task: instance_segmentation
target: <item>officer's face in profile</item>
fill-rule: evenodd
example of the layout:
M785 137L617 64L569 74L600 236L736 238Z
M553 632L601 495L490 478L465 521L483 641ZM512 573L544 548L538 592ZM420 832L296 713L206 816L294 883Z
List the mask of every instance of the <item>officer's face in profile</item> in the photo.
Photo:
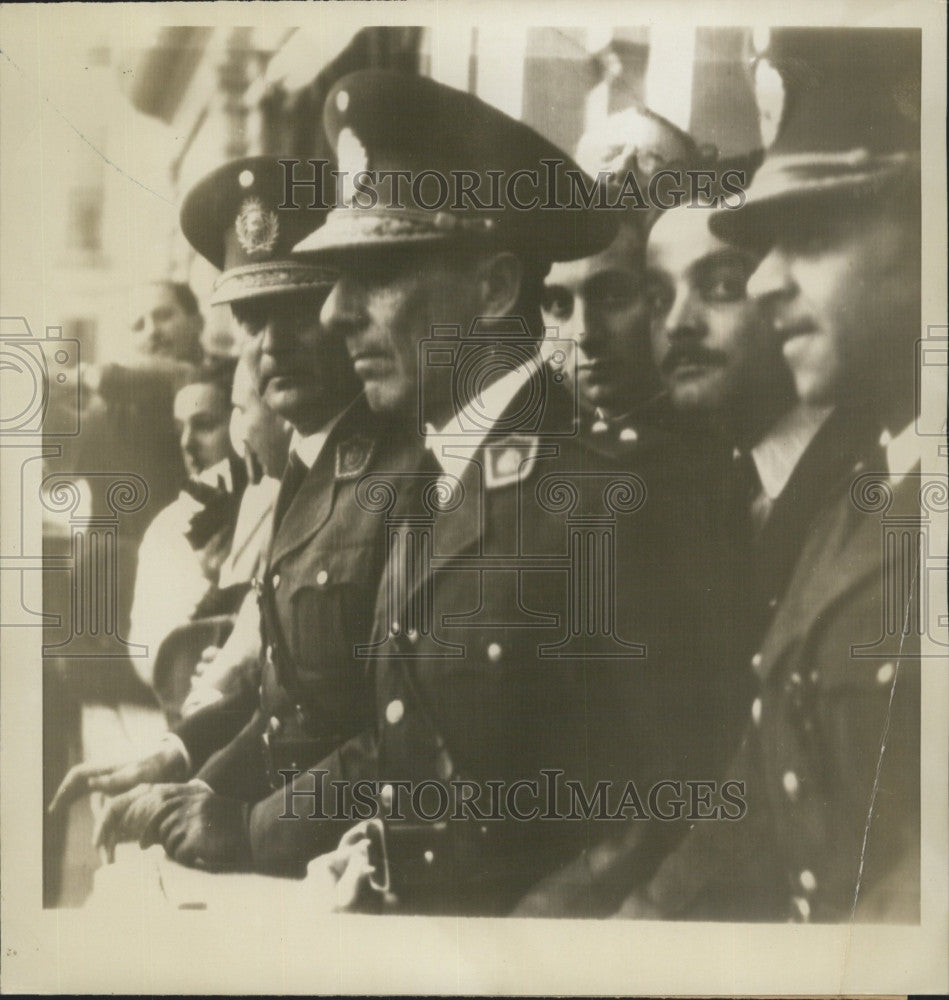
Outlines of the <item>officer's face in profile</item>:
M652 319L653 355L673 404L678 410L715 412L742 405L778 373L784 374L780 357L767 336L758 306L747 294L747 284L758 258L717 238L708 228L709 209L685 207L664 212L652 229L647 250Z
M232 409L230 423L231 445L236 453L254 457L266 474L279 478L286 464L291 428L261 397L257 389L256 381L260 358L260 338L253 338L247 342L236 368L232 390Z
M577 261L554 264L545 282L542 304L544 324L560 340L575 344L577 385L581 401L591 408L602 408L614 414L624 413L656 392L660 386L650 352L649 333L649 301L645 293L644 234L638 224L623 224L615 241L600 254Z
M304 434L316 432L355 396L357 389L343 345L324 331L319 318L326 292L326 288L262 296L231 303L232 314L241 334L257 345L248 355L255 365L258 392L270 408Z
M194 360L198 347L198 339L201 329L201 318L199 314L189 315L180 304L172 288L165 283L157 282L144 285L136 290L133 309L131 327L134 350L144 356L181 361Z
M434 326L445 325L460 327L463 335L479 312L474 261L436 252L401 250L381 259L361 261L357 266L345 267L322 309L321 320L329 333L344 340L356 374L362 383L369 406L376 412L417 414L421 405L423 418L436 424L451 413L450 381L443 367L436 371L419 363L419 341L431 337Z
M774 217L773 236L776 241L749 282L749 292L763 299L801 401L813 404L831 404L847 398L872 400L889 383L888 372L904 373L917 335L920 287L918 215L896 198L896 205L868 199L827 202L803 202Z
M230 410L226 393L217 385L202 383L185 386L179 391L174 400L174 419L186 468L189 475L194 476L226 458L230 452L229 420Z

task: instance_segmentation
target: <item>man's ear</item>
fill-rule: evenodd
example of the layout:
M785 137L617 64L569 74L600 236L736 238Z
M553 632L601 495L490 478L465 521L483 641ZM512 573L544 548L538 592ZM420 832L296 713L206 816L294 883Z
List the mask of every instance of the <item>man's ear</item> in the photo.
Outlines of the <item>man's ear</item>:
M486 316L509 316L514 314L521 295L522 263L513 253L503 252L485 258L478 267L478 277L482 314Z

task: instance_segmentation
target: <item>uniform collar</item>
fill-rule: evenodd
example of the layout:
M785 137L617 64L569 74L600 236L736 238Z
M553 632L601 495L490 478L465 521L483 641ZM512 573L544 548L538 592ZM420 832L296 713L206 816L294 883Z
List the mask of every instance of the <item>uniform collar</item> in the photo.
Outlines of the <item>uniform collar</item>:
M425 445L432 451L445 473L461 477L473 456L522 387L528 383L536 371L536 364L533 362L521 365L499 378L480 393L477 403L469 402L460 412L453 415L439 432L431 425L426 425Z
M192 478L198 482L216 488L223 482L223 488L229 493L233 491L233 478L230 457L226 457L217 463L207 468Z
M890 480L894 483L898 483L921 462L921 453L914 420L909 423L895 436L888 430L884 430L880 437L879 442L885 453Z
M818 432L832 412L833 407L815 407L798 405L780 419L762 440L751 449L751 454L765 494L771 500L776 500L784 490L799 461Z
M294 430L289 447L308 468L312 468L322 452L329 435L328 429L324 428L319 431L308 435L303 435Z

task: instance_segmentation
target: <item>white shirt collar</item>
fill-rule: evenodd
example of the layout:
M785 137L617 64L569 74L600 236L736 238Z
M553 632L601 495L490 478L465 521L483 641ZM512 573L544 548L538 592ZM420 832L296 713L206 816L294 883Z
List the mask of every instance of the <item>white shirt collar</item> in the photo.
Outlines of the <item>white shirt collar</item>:
M895 483L901 481L921 460L921 452L914 419L895 436L888 431L884 431L880 439L880 445L885 449L889 478Z
M833 407L814 407L798 405L782 417L762 440L750 450L765 493L770 500L776 500L783 491L800 459L832 411Z
M223 481L224 489L228 492L233 492L233 482L230 462L230 458L226 457L217 463L207 468L194 477L195 481L217 488L219 481Z
M528 383L536 369L536 364L528 363L519 366L492 383L480 393L477 402L469 402L460 412L453 415L439 432L431 425L426 426L426 447L432 450L445 473L461 477L471 459L523 385Z
M312 468L320 455L328 437L328 431L322 430L304 436L294 429L291 439L290 448L308 468Z

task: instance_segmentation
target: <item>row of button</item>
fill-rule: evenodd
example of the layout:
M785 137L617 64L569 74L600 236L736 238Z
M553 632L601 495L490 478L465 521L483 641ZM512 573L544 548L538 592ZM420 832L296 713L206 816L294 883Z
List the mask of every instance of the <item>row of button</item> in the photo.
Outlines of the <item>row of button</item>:
M891 661L887 661L877 670L876 677L877 683L882 686L890 684L895 676L896 670L895 664ZM752 721L756 726L760 726L762 714L762 701L761 697L756 697L752 703L751 708ZM799 673L795 672L790 675L786 688L786 693L792 693L801 689L803 682ZM762 654L758 653L752 659L752 667L760 667ZM819 678L819 673L815 670L810 675L809 679L812 684L816 684Z
M329 575L325 569L320 569L315 576L315 581L318 587L323 587L328 583ZM271 579L273 590L276 591L279 587L282 579L280 573L274 573Z
M638 431L632 427L626 426L621 429L617 436L618 441L624 444L630 445L636 443L639 439ZM609 424L603 420L596 420L590 427L591 432L595 435L604 435L609 429Z

